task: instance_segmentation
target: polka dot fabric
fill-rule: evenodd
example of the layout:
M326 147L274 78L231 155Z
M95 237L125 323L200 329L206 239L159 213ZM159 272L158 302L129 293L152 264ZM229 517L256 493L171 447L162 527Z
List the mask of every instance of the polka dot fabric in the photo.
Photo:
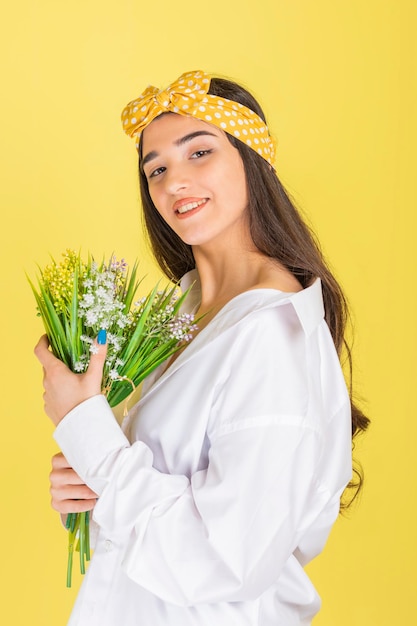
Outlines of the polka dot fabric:
M243 142L254 150L273 166L275 155L275 143L271 136L265 123L256 113L239 103L207 93L210 85L210 77L202 71L186 72L181 76L165 90L159 90L151 85L136 99L130 102L122 112L122 122L124 131L130 136L136 138L136 146L138 150L140 136L144 129L159 115L168 111L183 115L191 116L214 125Z

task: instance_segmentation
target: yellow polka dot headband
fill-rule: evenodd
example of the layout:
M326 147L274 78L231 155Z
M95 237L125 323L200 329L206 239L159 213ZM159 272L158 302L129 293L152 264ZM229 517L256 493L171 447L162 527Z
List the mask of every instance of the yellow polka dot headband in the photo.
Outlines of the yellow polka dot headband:
M210 77L202 71L186 72L181 76L165 90L159 90L151 85L137 98L129 103L122 112L122 122L124 131L130 136L136 138L136 146L138 150L140 136L144 129L159 115L166 112L171 112L196 118L214 125L243 142L250 147L266 160L269 164L273 165L275 154L275 144L264 121L252 110L237 102L213 95L207 93L210 85Z

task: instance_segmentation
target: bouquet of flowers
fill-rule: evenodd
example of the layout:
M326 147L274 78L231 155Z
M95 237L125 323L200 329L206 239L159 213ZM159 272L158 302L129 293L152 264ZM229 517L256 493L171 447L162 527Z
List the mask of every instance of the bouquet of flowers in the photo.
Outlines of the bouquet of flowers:
M197 328L192 315L180 313L180 308L188 290L178 297L176 286L159 290L158 285L146 296L136 301L137 290L141 281L137 279L137 261L130 272L124 260L118 261L114 256L107 262L96 263L91 256L85 261L71 249L63 253L63 259L59 264L52 258L52 263L39 273L37 288L29 279L37 304L38 314L42 319L53 354L61 360L74 372L82 373L87 369L90 355L96 348L94 341L101 329L106 329L108 350L103 374L102 389L112 407L123 401L127 402L130 396L144 378L192 338L192 334ZM80 553L80 571L85 574L85 561L90 560L89 533L89 513L68 514L66 523L69 533L67 576L67 588L71 585L74 546Z

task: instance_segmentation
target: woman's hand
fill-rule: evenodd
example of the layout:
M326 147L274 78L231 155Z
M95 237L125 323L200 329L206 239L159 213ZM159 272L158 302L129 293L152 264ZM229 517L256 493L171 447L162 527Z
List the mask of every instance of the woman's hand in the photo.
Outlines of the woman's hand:
M96 504L97 496L82 480L75 471L71 468L63 454L59 453L52 458L52 470L50 474L50 483L51 503L53 508L64 516L69 513L78 513L92 510Z
M35 348L35 354L43 366L44 374L44 410L56 426L69 411L82 402L101 393L101 385L103 369L107 351L106 345L95 344L97 351L91 354L89 366L85 374L76 374L70 371L65 364L55 357L49 350L49 344L47 336L43 335Z

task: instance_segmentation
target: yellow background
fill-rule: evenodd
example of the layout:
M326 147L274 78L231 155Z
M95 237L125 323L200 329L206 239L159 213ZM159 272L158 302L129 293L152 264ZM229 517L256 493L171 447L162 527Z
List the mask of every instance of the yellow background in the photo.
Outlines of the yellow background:
M336 273L345 288L353 308L356 332L355 351L355 384L374 425L356 449L366 471L366 486L359 506L338 521L323 555L308 569L324 601L316 626L391 626L417 623L416 602L416 372L415 257L416 165L416 3L412 0L239 0L180 3L164 0L158 2L93 0L20 0L3 4L0 39L1 77L1 246L1 482L1 623L16 626L64 626L77 590L65 589L66 537L49 505L48 482L50 456L57 451L52 439L52 426L42 412L41 370L31 351L42 330L24 274L68 247L133 258L141 256L151 285L157 275L143 247L140 228L134 144L122 133L118 117L123 106L150 83L163 87L185 70L200 68L234 78L250 87L264 105L271 128L279 140L277 168L281 178L313 224Z

